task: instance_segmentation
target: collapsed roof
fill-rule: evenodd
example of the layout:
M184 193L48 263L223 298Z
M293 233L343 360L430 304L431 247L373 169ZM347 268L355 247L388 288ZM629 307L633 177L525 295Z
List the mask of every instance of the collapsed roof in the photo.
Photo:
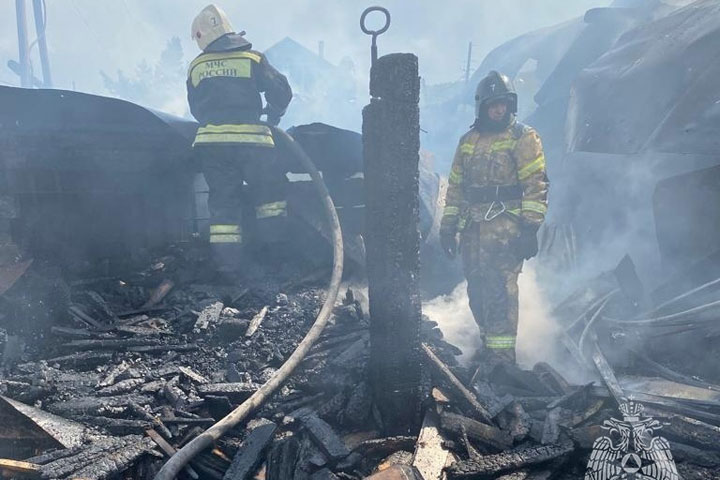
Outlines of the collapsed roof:
M720 71L718 44L720 40L720 4L713 0L700 0L665 17L637 28L625 34L613 48L582 72L575 81L568 116L567 144L568 150L620 154L634 154L648 151L669 153L715 155L720 145L716 132L720 129L720 87L717 82Z

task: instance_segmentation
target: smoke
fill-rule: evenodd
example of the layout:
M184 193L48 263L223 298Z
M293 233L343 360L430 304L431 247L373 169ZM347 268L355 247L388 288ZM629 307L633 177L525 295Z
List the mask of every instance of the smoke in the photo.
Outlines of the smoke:
M466 291L467 282L463 281L455 287L449 295L442 295L423 303L423 313L431 320L437 322L444 335L445 340L461 349L463 353L459 360L464 363L468 363L473 354L481 343L478 328L474 320L468 304L468 299Z
M197 13L210 2L206 0L187 0L180 2L168 0L143 1L139 0L69 0L65 2L47 2L47 37L54 82L57 87L107 95L99 72L133 71L139 63L158 58L168 39L179 36L188 61L199 52L190 39L190 24ZM485 53L500 43L525 32L582 15L587 8L607 4L609 0L546 0L542 2L527 0L488 3L471 0L458 0L449 5L428 0L409 2L402 0L386 0L382 3L392 13L392 26L379 40L380 55L390 52L413 52L420 56L421 75L431 84L462 79L468 42L474 45L473 66L477 67ZM324 41L326 59L337 66L346 55L354 61L359 76L366 77L370 64L369 38L360 31L359 18L362 11L373 3L330 0L279 1L270 9L256 8L252 3L217 0L217 4L226 10L236 30L245 30L256 49L264 51L287 35L315 52L319 41ZM8 59L18 60L14 2L7 0L0 4L0 56L4 65ZM0 81L17 85L17 77L8 68L1 68ZM36 47L31 51L36 75L40 75ZM368 18L373 27L380 21L376 18ZM34 29L30 28L30 42L34 41ZM34 26L31 14L28 19L28 27Z
M571 382L580 383L588 381L585 372L578 369L575 362L570 360L560 341L560 327L551 314L551 303L538 281L535 262L531 261L525 264L524 269L519 278L519 321L516 353L519 366L529 369L539 362L548 362ZM423 313L437 323L445 336L445 340L461 349L463 354L458 358L461 363L468 364L477 348L481 346L479 331L468 305L467 282L463 281L455 287L449 295L442 295L423 303Z
M519 278L519 322L517 344L517 360L520 365L530 368L536 363L543 361L554 365L558 368L562 368L561 364L558 337L560 330L555 320L550 313L550 306L538 283L536 272L532 262L528 262Z

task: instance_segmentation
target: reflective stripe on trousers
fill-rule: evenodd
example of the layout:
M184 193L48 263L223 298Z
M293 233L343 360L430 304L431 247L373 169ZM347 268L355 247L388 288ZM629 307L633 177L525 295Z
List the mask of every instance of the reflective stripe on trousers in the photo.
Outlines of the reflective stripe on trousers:
M262 219L275 217L282 216L287 216L287 201L277 201L263 204L256 206L255 210L257 219Z
M516 337L514 336L486 336L485 341L485 346L490 349L494 349L498 350L505 349L515 349Z
M210 243L242 243L242 236L241 227L236 224L212 224L210 227L210 237L209 239Z

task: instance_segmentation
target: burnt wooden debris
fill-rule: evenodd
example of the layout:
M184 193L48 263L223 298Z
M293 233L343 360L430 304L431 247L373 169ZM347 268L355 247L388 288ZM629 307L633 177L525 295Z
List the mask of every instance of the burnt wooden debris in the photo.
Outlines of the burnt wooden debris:
M573 443L567 443L521 449L482 457L454 463L449 470L451 478L474 478L502 473L512 470L516 470L528 466L546 462L570 453L574 450Z
M427 410L422 427L419 434L412 461L412 464L424 479L440 479L443 475L443 471L450 462L450 451L445 445L445 439L440 429L440 422L437 412L432 410Z
M274 423L268 421L254 427L249 433L239 448L230 466L223 477L224 480L243 480L250 478L262 461L262 454L271 442L277 427Z
M458 364L458 350L446 342L437 324L421 316L418 282L418 171L420 82L417 56L395 53L376 60L371 73L371 102L363 112L367 220L366 233L369 313L349 289L330 324L298 370L267 403L186 466L181 478L301 480L496 478L507 480L581 479L595 441L608 434L602 423L619 416L617 406L632 398L646 405L645 413L660 422L653 432L667 438L683 479L716 478L720 463L720 385L714 346L719 330L720 285L707 262L645 295L628 257L617 269L594 280L554 308L570 367L583 384L571 384L556 367L542 362L529 369L504 364L490 372L477 363ZM136 259L105 258L92 265L68 264L61 273L45 260L17 258L14 267L0 270L0 478L93 479L153 479L161 464L253 393L279 369L311 325L324 294L327 265L299 266L268 275L240 275L224 283L192 243L132 252ZM3 160L13 163L20 147L3 140ZM45 232L33 229L22 237L39 241ZM123 156L123 149L90 153ZM181 153L172 149L168 158L181 159ZM0 214L4 235L9 220Z
M669 382L617 373L611 356L604 354L601 332L588 336L582 349L588 369L599 368L596 382L574 385L549 364L538 364L531 371L505 366L486 378L474 373L476 365L461 366L434 321L420 319L420 362L425 368L421 401L424 422L406 435L390 436L369 382L371 323L351 290L337 307L332 322L291 380L245 425L237 428L185 467L183 476L194 479L253 478L263 471L266 479L320 479L403 478L408 480L462 478L502 478L506 480L572 479L582 475L595 440L608 433L601 428L606 419L619 417L616 401L631 394L646 404L646 413L663 423L659 433L668 439L679 469L689 478L699 478L720 466L720 456L712 452L720 442L720 412L711 381L695 380L676 397L661 396L683 387L677 372ZM284 360L304 334L321 299L321 289L304 280L299 288L290 280L232 288L174 280L162 299L164 309L121 315L143 305L163 280L151 277L132 290L106 279L97 284L87 281L68 288L75 312L59 318L42 345L28 351L3 370L0 392L14 407L0 406L0 475L7 478L117 478L152 479L163 461L253 393ZM636 385L654 387L652 395L629 391ZM76 432L70 437L59 437L57 432Z
M371 103L363 109L363 139L366 216L365 244L369 297L371 361L369 378L378 409L383 418L385 430L394 434L403 434L420 426L420 389L419 343L421 312L418 280L420 242L418 226L419 206L419 99L420 85L417 56L410 54L389 54L378 59L372 66L370 84Z
M431 365L439 371L446 379L449 383L472 408L479 417L488 422L491 420L491 416L487 409L478 402L477 397L466 388L449 369L432 351L427 344L423 344L422 347L423 352Z
M334 431L330 425L320 418L310 409L305 407L297 411L292 412L289 416L299 422L327 458L329 460L333 462L337 461L348 456L350 452L340 437Z
M495 426L486 424L460 415L444 411L441 415L441 424L444 429L457 435L465 434L471 439L482 445L487 447L501 450L510 448L512 445L512 440L507 432L501 430Z

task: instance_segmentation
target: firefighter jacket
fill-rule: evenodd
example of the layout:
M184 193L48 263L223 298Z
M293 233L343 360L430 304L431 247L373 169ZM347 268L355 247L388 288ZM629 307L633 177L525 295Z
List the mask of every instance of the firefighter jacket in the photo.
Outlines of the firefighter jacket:
M461 231L470 222L486 222L496 214L509 215L524 224L537 227L543 222L547 209L547 195L548 183L545 168L545 159L540 139L536 131L529 127L513 121L508 128L500 132L484 132L474 128L461 137L454 159L449 177L445 208L440 228L450 232Z
M258 124L263 108L261 93L265 96L268 114L279 118L285 111L292 97L292 91L285 76L272 67L263 54L251 49L252 45L239 34L227 34L214 41L190 64L187 81L188 102L191 112L201 125L194 144L243 143L272 146L272 139L269 128Z

